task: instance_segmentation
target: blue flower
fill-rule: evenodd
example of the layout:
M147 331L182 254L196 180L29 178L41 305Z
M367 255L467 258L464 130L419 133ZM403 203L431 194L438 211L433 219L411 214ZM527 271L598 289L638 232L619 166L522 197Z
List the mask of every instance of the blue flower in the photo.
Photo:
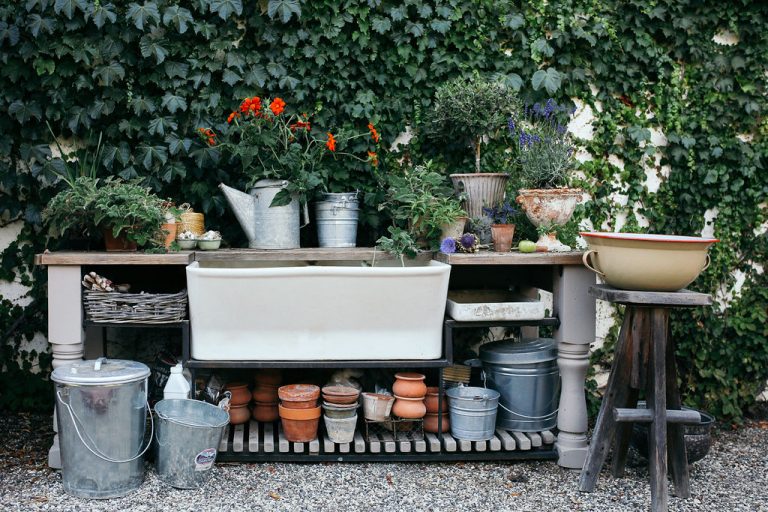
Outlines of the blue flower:
M477 243L477 239L475 235L471 233L466 233L460 237L460 243L464 249L470 249Z
M445 254L452 254L456 252L456 242L453 238L447 237L441 242L440 247L440 251Z
M508 123L508 128L511 135L514 135L515 133L516 126L514 120L515 119L509 118Z

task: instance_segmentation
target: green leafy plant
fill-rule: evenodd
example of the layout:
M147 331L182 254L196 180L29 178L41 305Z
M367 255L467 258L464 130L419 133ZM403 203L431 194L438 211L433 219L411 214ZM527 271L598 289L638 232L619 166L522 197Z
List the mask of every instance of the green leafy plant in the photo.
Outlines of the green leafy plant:
M567 129L567 120L563 118L565 114L572 114L573 110L558 103L550 97L544 104L536 103L532 106L526 106L522 113L510 118L508 122L509 133L513 140L517 154L517 160L521 170L521 178L524 186L535 189L554 188L566 186L569 173L573 170L575 148Z
M428 136L433 138L465 141L473 148L475 159L475 172L481 172L481 149L484 137L491 137L500 131L506 125L506 120L519 106L517 95L512 89L498 81L487 79L476 74L468 77L459 77L440 86L436 92L433 108L427 115L424 127Z
M46 162L45 169L58 177L69 186L73 188L77 186L76 182L77 178L84 177L93 180L97 178L99 169L102 164L102 156L103 152L102 141L102 133L99 133L97 144L92 154L87 148L75 155L65 153L51 127L47 120L46 125L60 154L59 158L51 159ZM90 141L90 133L88 139Z
M407 230L394 226L388 226L389 237L383 236L376 241L376 247L398 258L402 266L405 266L404 257L415 258L420 250L417 243Z

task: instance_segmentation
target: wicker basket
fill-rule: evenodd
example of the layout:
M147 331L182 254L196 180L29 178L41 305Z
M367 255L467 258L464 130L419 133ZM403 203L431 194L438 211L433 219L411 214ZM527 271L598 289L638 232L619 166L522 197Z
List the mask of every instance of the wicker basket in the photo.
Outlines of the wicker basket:
M194 212L189 203L185 203L180 206L180 208L185 211L179 215L179 221L181 225L178 232L190 231L198 236L202 235L205 231L204 226L204 214Z
M116 323L136 323L155 324L174 323L182 320L186 317L187 301L187 290L174 294L151 294L147 293L137 294L85 290L83 297L84 310L86 319L93 322Z

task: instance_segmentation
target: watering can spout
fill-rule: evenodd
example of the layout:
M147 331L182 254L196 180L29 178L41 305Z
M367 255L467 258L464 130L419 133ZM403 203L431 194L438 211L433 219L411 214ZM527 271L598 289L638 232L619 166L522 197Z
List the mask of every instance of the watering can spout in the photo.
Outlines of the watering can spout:
M238 190L221 183L219 186L247 237L249 241L253 241L256 237L256 220L254 215L255 199L252 195Z

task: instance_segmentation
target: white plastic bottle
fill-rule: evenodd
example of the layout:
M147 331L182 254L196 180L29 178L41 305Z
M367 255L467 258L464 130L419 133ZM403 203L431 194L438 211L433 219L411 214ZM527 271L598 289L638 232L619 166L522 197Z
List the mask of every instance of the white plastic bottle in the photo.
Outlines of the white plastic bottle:
M183 368L181 363L179 363L171 368L171 372L164 388L164 399L188 399L190 394L190 385L183 373Z

